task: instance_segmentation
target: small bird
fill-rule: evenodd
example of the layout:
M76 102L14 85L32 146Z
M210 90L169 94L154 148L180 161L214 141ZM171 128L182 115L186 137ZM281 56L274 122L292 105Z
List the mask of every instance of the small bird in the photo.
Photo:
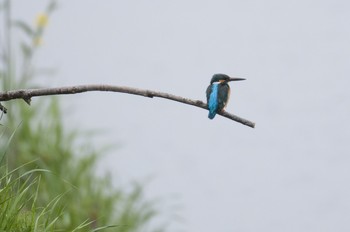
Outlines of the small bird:
M226 106L228 102L230 94L230 88L228 84L228 82L233 81L237 81L246 80L243 78L237 78L229 77L228 75L224 74L214 74L206 91L208 108L209 109L209 113L208 117L209 119L213 119L217 113L222 111Z

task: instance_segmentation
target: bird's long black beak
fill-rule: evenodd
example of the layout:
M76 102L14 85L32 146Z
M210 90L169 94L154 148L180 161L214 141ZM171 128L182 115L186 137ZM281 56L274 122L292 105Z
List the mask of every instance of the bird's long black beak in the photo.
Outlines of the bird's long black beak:
M244 78L240 78L230 77L229 81L238 81L247 80Z

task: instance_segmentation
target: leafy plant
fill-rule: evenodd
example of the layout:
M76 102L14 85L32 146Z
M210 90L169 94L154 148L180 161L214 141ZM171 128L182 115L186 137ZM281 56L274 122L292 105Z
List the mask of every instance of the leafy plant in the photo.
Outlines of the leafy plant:
M146 231L146 225L156 214L153 203L145 201L143 195L143 188L138 184L128 186L129 191L119 188L112 187L110 176L97 177L94 171L96 163L102 151L91 146L91 135L72 128L66 129L62 120L64 116L57 98L47 98L37 99L30 107L23 101L14 101L7 104L8 112L7 117L2 117L3 123L1 130L0 148L3 155L0 183L2 187L0 191L0 230L9 231L92 231L107 230L111 228L115 231L127 232L132 231ZM2 90L33 87L36 67L33 63L33 58L40 47L40 42L45 30L49 19L56 6L56 1L51 1L44 13L40 14L36 25L32 26L22 21L15 21L10 17L11 5L10 0L4 0L0 9L4 12L6 41L0 51L5 51L1 55L0 75L1 81L0 86ZM17 42L21 52L14 60L12 46L14 46L12 35L13 28L19 30L25 34L27 38L26 42ZM78 144L77 140L84 137L85 144ZM15 63L20 63L22 67L16 67Z

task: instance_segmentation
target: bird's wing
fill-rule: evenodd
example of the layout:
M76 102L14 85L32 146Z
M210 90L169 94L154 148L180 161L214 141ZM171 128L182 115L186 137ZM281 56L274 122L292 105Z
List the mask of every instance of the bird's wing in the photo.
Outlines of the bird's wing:
M225 108L225 107L227 104L230 92L230 88L229 85L225 84L221 85L218 87L220 88L218 92L218 110L220 111Z
M207 102L208 103L209 103L210 93L211 95L212 89L210 84L207 88L206 92Z

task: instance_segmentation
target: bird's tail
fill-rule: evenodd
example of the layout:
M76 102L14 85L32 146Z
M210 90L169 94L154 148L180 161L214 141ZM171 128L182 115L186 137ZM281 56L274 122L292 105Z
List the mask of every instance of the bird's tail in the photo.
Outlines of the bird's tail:
M215 117L216 113L216 112L209 111L208 117L209 119L213 119Z

